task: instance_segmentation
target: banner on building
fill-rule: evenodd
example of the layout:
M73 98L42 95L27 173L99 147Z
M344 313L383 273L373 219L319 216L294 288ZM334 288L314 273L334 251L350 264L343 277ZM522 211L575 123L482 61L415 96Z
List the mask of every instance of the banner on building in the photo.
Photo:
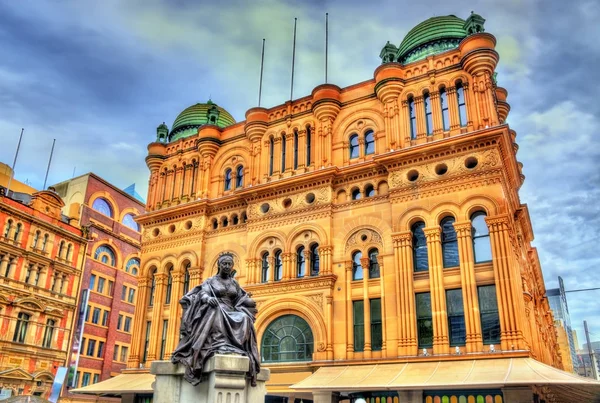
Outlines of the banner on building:
M69 361L70 368L69 366L67 386L73 388L77 387L77 376L76 378L78 364L80 353L85 321L87 315L89 296L89 290L87 289L82 291L78 314L77 323L75 328Z
M66 375L67 375L68 369L67 367L59 367L56 374L52 387L51 392L49 399L50 402L55 403L58 401Z

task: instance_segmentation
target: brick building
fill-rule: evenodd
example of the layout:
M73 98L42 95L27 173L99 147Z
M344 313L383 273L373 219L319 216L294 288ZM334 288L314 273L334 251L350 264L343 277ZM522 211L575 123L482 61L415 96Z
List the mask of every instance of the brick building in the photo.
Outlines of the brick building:
M91 240L86 258L81 288L90 290L75 382L77 386L91 385L120 373L126 366L130 348L137 289L137 277L139 270L140 229L134 218L144 212L144 203L125 191L121 190L94 174L89 173L53 186L65 202L64 213L88 229ZM67 394L68 398L74 401L86 398Z
M37 395L47 398L59 367L66 365L69 345L76 313L83 264L87 243L77 223L69 223L69 219L60 213L65 204L54 191L42 191L29 194L26 186L15 186L19 193L8 192L19 200L5 196L5 187L0 187L0 386L3 397L18 395Z

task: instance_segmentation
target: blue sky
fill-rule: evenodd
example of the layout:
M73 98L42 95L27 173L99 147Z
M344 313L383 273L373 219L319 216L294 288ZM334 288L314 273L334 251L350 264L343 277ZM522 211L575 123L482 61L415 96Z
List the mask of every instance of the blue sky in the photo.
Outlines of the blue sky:
M148 172L144 162L147 144L154 140L156 126L164 120L170 127L179 112L194 103L211 99L228 110L239 122L247 109L256 106L262 37L267 39L262 105L268 107L285 102L289 93L293 17L299 17L294 95L301 98L324 80L324 13L330 12L329 81L343 87L372 78L380 50L387 40L398 45L410 28L431 16L453 14L466 19L472 9L486 18L486 30L498 37L498 83L509 91L509 124L517 132L518 158L523 163L526 180L520 192L522 201L529 205L540 258L548 288L557 287L557 275L563 276L567 289L595 287L600 283L600 203L600 105L597 101L595 71L600 60L600 1L533 0L417 2L381 1L184 1L136 0L40 1L30 2L0 1L0 161L11 164L21 127L26 129L16 169L16 178L41 188L53 138L58 139L48 183L55 183L91 170L122 188L135 182L142 196L146 193ZM600 340L600 291L568 294L573 323L583 341L582 320L587 319L593 339Z

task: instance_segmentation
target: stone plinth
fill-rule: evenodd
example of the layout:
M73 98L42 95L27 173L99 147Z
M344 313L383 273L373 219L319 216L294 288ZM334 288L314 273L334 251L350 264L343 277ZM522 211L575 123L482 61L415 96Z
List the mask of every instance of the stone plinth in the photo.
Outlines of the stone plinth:
M202 383L196 386L191 385L183 377L185 370L182 365L175 365L168 361L152 361L150 372L156 376L153 386L154 394L153 403L223 403L227 402L244 403L251 403L264 402L266 391L265 382L269 379L270 373L269 369L263 368L258 375L257 387L250 386L250 381L245 377L249 367L249 358L235 355L216 355L208 360L204 369Z

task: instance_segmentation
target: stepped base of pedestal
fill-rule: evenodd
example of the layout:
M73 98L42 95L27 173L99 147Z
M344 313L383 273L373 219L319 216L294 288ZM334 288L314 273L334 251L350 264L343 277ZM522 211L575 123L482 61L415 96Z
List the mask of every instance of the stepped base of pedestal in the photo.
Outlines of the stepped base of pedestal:
M236 355L216 355L208 360L204 369L202 382L195 387L182 378L185 371L182 365L175 365L168 361L152 361L150 372L155 375L153 403L223 403L227 402L236 403L254 403L263 402L266 394L266 387L265 382L269 379L270 373L269 369L263 368L258 375L257 386L250 386L250 381L245 377L249 367L249 358Z

